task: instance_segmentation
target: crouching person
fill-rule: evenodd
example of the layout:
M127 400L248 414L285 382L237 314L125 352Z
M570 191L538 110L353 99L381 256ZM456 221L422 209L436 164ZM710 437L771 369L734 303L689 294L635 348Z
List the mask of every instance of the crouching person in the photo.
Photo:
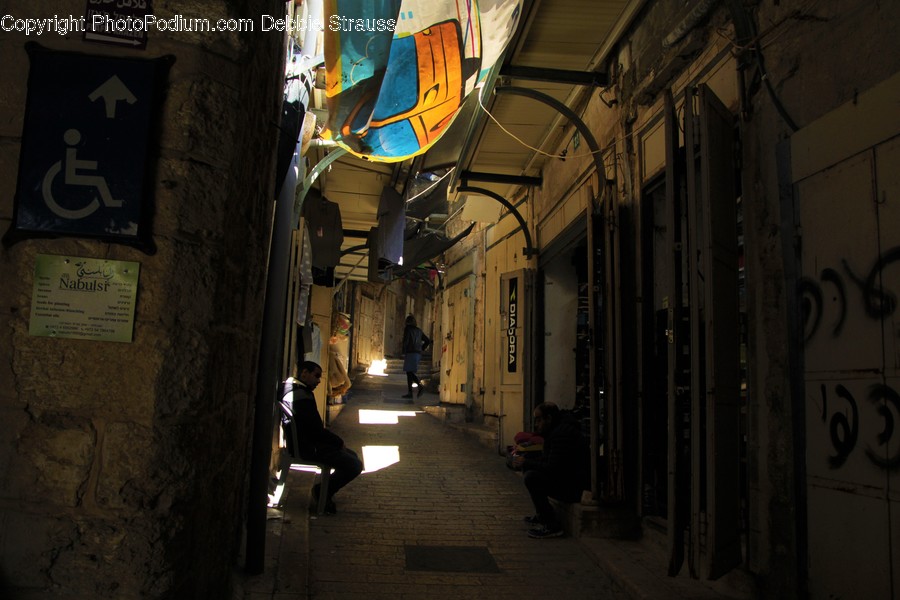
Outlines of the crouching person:
M590 488L590 454L589 445L582 434L578 421L573 416L564 416L556 404L546 401L535 408L533 414L535 432L544 438L543 449L538 457L516 457L514 464L522 467L524 482L533 503L536 515L524 518L526 522L534 526L528 532L529 537L540 539L563 536L562 525L551 503L550 498L567 503L580 502L583 490Z

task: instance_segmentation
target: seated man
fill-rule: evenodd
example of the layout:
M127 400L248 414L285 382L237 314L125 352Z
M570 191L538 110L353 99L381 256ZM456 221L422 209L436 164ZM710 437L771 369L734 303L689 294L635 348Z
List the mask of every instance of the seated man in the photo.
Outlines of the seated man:
M557 537L563 535L563 528L548 498L570 503L580 501L583 490L590 487L590 462L589 445L583 436L578 422L571 416L563 416L556 403L546 402L537 406L533 413L535 432L543 437L544 444L539 456L533 457L516 456L514 464L522 467L524 480L537 514L532 517L526 517L525 522L536 526L528 531L529 537L539 538Z
M306 361L300 365L299 380L290 377L285 383L281 394L289 404L291 414L286 415L287 411L283 410L283 418L293 416L299 440L293 440L289 422L284 424L289 446L300 460L311 460L331 466L334 470L329 482L327 503L325 510L326 514L336 514L336 506L332 498L334 494L362 473L363 465L356 452L345 447L342 438L325 428L318 411L313 391L319 385L322 375L322 369L317 363ZM313 498L318 498L319 484L313 487Z

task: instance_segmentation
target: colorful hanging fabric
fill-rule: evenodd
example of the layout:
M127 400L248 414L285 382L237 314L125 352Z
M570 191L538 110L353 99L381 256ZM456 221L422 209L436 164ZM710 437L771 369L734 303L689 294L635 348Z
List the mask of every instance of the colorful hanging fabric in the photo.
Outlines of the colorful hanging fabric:
M328 118L324 135L357 156L379 162L397 162L423 153L445 132L467 97L484 78L505 49L516 28L521 11L521 0L325 0L324 40Z

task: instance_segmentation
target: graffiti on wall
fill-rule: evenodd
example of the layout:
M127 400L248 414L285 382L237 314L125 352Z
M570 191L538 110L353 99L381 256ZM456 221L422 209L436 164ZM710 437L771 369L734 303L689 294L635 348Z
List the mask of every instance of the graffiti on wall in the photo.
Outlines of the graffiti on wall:
M804 343L808 342L819 332L824 305L822 284L830 284L834 287L839 303L839 317L832 327L831 334L835 338L840 336L847 313L847 300L846 287L843 276L835 269L825 268L821 273L818 281L805 277L800 279L801 310L803 314L805 336ZM900 245L887 251L880 256L864 278L854 272L846 261L842 261L842 266L849 279L859 287L862 297L865 314L870 318L878 320L891 316L897 310L897 294L882 287L883 271L894 262L900 262Z
M891 440L900 440L900 392L885 383L870 384L859 399L844 383L822 383L819 390L821 398L821 421L825 424L832 452L827 458L830 469L840 469L856 449L861 450L873 465L886 470L900 470L900 444ZM819 336L827 336L831 342L839 341L844 333L848 315L855 305L849 301L858 291L862 302L858 307L867 318L879 321L892 316L897 310L897 294L886 287L884 273L887 267L900 260L900 245L881 254L865 276L858 275L844 259L840 269L823 268L817 279L803 277L799 283L800 304L804 335L804 345L808 346ZM834 316L826 323L824 318L826 289L832 295ZM873 411L877 419L863 421L860 411ZM867 423L869 431L860 431L861 422ZM873 367L872 374L877 376L882 370Z
M832 446L835 452L827 458L831 469L841 468L859 443L859 406L854 396L844 385L836 384L831 392L836 398L830 404L834 411L829 421L829 394L825 384L821 384L820 389L822 400L822 422L827 423ZM867 406L876 411L883 424L883 428L873 436L882 452L877 452L867 443L864 452L871 463L883 469L894 470L900 469L900 450L895 451L893 455L888 455L885 450L889 447L897 426L897 415L900 415L900 395L895 389L883 384L870 385L866 394ZM843 406L845 412L839 412Z

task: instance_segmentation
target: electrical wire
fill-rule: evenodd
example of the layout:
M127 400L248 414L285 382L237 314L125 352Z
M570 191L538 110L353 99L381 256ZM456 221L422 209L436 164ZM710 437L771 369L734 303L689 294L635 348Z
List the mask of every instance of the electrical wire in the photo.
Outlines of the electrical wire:
M505 128L499 121L483 104L481 92L484 88L483 84L479 84L480 91L478 93L477 98L479 106L492 121L506 134L524 147L546 157L562 160L573 158L591 157L595 154L602 154L608 151L608 145L606 149L601 148L595 152L592 151L575 155L561 154L552 154L530 145ZM623 141L633 133L621 138L613 139L613 143Z
M491 113L483 104L482 92L483 92L485 88L482 82L477 85L479 89L477 96L478 103L480 107L491 120L505 133L521 145L539 154L552 158L562 159L566 158L565 156L552 154L548 153L525 142L503 126Z
M719 29L716 29L716 33L726 39L734 49L733 54L736 56L748 52L753 52L753 63L776 111L792 131L796 132L800 129L784 105L773 86L765 66L764 57L762 52L763 48L770 46L783 36L788 29L781 27L789 21L806 18L810 18L809 11L821 0L809 0L805 4L772 23L762 32L756 33L749 15L747 20L754 29L754 34L747 44L739 44L730 38ZM778 34L764 43L764 39L773 32Z
M764 85L776 110L793 132L799 129L778 96L771 82L765 67L762 49L778 40L789 29L781 27L790 20L803 18L821 0L809 0L805 4L772 23L763 31L757 34L746 44L739 44L718 28L714 30L732 46L735 55L747 52L754 52L754 62ZM604 149L571 155L566 152L559 154L548 153L527 143L505 127L486 107L483 102L484 83L478 83L477 99L479 107L498 128L522 146L545 157L563 160L571 158L588 157L598 153L602 154L609 151L609 147L621 143L637 134L640 130L634 130L626 135L614 138ZM765 37L777 32L776 37L768 40L764 43ZM607 168L615 164L615 155L611 164L604 163Z
M714 30L717 34L728 42L737 54L750 51L756 51L761 50L771 45L783 36L790 29L781 27L789 21L809 18L809 12L822 0L810 0L802 6L793 10L779 19L769 24L767 28L757 34L745 44L740 44L727 35L725 28L719 27ZM764 42L765 38L773 33L777 33L776 37L768 40Z
M455 166L448 170L448 172L441 176L438 180L434 181L431 185L424 190L418 193L414 196L405 200L408 203L429 192L442 182L445 178L455 171Z

